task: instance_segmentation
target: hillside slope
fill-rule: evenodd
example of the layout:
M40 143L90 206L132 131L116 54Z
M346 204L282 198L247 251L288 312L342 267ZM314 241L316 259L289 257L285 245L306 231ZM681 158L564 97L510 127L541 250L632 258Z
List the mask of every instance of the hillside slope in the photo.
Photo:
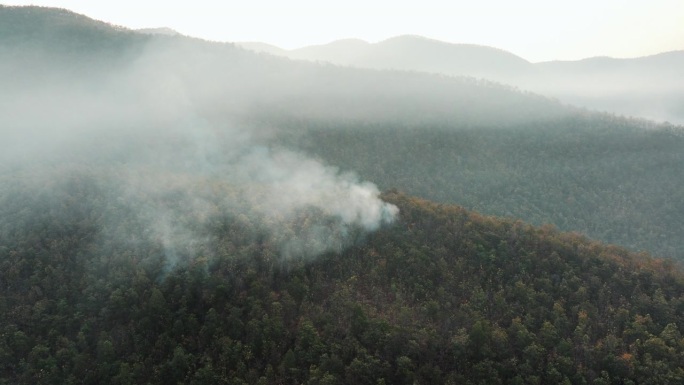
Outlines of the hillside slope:
M138 223L136 211L122 211L116 187L105 183L102 172L92 173L80 171L28 194L16 187L2 192L3 221L0 251L0 384L95 383L371 383L600 383L677 384L683 380L684 272L674 264L588 241L581 236L478 215L455 206L438 205L392 192L382 196L401 210L398 221L366 236L360 235L350 247L313 258L294 255L285 258L257 220L214 211L203 233L212 242L176 248L176 262L172 267L162 238L148 237ZM162 204L174 207L184 190L170 192ZM302 230L315 216L287 225L294 233ZM214 188L215 193L230 191L230 187Z
M540 124L529 124L501 129L482 127L469 129L446 125L438 126L427 124L419 128L382 125L355 126L343 124L331 126L299 125L283 132L281 141L294 148L342 168L356 171L362 178L377 183L381 189L397 188L433 201L459 204L486 214L521 219L539 225L550 223L565 231L577 231L599 240L678 259L684 258L684 223L680 214L684 211L684 181L680 176L684 163L684 131L680 128L593 114L579 115Z

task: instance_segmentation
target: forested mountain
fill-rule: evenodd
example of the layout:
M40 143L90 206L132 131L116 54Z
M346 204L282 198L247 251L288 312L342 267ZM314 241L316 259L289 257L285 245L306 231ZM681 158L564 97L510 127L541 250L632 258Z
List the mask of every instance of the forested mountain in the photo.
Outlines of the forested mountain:
M533 227L517 219L482 216L469 208L582 231L600 238L677 257L681 232L681 128L581 111L541 97L483 81L397 71L362 70L295 61L249 52L233 45L125 30L62 10L30 7L0 7L0 304L0 384L263 383L310 384L381 383L526 384L680 384L684 379L684 273L677 261L659 259L556 230L552 225Z
M638 117L684 124L684 84L680 79L684 78L684 51L674 51L646 57L627 59L600 57L574 61L559 61L532 63L505 51L489 47L464 44L453 44L415 36L401 36L372 44L357 40L344 40L292 50L285 50L257 43L237 43L248 49L301 60L320 61L363 68L410 70L458 76L470 76L503 83L559 99L564 102L596 110L602 110L626 116Z
M16 163L28 159L44 159L64 153L92 151L99 137L116 137L123 144L129 134L138 139L173 132L191 140L200 151L215 147L216 137L252 148L275 146L298 150L346 171L353 171L384 189L395 187L432 200L457 204L489 214L519 218L536 224L551 223L566 231L579 231L597 239L676 258L682 258L681 190L682 145L681 128L575 110L542 97L467 78L451 78L408 72L363 70L298 62L244 51L229 44L211 43L180 36L156 36L112 27L63 10L38 8L4 7L0 11L4 53L0 112L4 120L2 160Z
M284 258L260 222L215 211L203 234L215 237L207 248L178 250L183 259L170 270L161 240L146 237L133 211L122 211L120 200L108 198L122 193L99 172L68 176L25 195L16 187L3 191L3 245L0 249L0 326L0 382L8 384L79 383L229 383L449 383L460 384L525 383L678 384L683 380L684 342L681 331L684 326L684 274L672 263L591 242L578 235L480 216L455 206L437 205L391 192L382 197L400 209L400 220L358 240L349 248L310 259ZM121 232L129 241L105 237L113 231ZM162 204L174 207L177 197L168 196ZM291 232L306 223L292 223Z
M684 136L681 128L619 118L609 115L579 114L573 117L544 123L533 123L501 129L483 127L465 128L454 125L428 125L419 128L382 125L297 126L283 133L284 141L328 162L355 171L363 178L377 183L381 189L396 187L416 195L440 202L457 203L486 214L518 218L539 225L551 223L566 231L578 231L605 242L620 244L635 250L647 250L658 255L680 259L684 258L684 221L680 214L684 209L684 181L680 176L684 163Z

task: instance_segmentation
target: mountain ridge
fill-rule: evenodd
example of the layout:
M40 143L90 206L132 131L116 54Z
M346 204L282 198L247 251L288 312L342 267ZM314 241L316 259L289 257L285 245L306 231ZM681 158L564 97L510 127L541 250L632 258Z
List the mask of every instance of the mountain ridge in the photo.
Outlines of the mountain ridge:
M447 43L415 35L402 35L374 43L370 43L357 39L347 39L337 40L327 44L318 45L289 50L269 50L273 53L299 60L320 61L328 61L335 64L382 69L417 70L442 73L457 73L467 76L476 76L482 73L483 77L510 66L513 75L518 76L531 70L530 63L519 57L504 50L480 45ZM255 45L236 43L239 47L260 49ZM444 63L434 60L435 55L439 55ZM493 68L488 68L496 62L505 62ZM477 57L474 61L466 63L461 62L470 60L469 57ZM430 62L439 64L426 67ZM422 61L420 56L425 56L426 60ZM500 79L488 77L495 81Z
M680 101L684 96L684 86L676 80L684 77L684 50L667 52L633 58L592 57L579 60L562 60L531 63L507 51L491 47L443 42L419 36L403 35L376 43L363 45L359 50L340 50L336 42L292 50L273 50L269 53L300 60L327 61L335 64L365 68L396 69L438 73L453 76L471 76L507 84L587 108L609 111L627 116L635 116L680 124L684 123L684 113Z
M408 34L404 34L387 38L373 43L359 38L346 38L338 39L325 43L308 45L296 48L286 49L270 43L252 41L244 42L239 40L232 43L249 49L252 44L256 45L253 49L258 50L258 45L262 45L269 46L283 52L292 52L315 47L319 48L346 42L357 42L364 46L382 45L388 42L407 40L430 42L446 46L454 46L479 47L500 52L517 57L531 64L560 63L572 63L599 60L623 61L642 60L650 60L657 57L673 55L680 55L684 49L647 54L641 56L625 57L618 57L599 55L576 59L557 59L534 61L530 61L525 58L505 49L481 44L449 42L420 35Z

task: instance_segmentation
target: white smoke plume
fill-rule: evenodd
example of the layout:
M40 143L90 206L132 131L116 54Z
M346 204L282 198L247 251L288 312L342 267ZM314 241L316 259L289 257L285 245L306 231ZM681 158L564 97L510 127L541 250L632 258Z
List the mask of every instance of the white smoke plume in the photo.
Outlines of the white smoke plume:
M182 149L172 147L156 148L155 157L138 164L129 164L131 172L121 177L126 187L122 200L128 203L143 221L149 234L161 243L170 265L200 250L211 253L213 236L204 230L220 218L242 216L245 226L257 227L264 232L268 242L276 246L281 257L309 259L325 252L340 252L361 233L371 231L394 220L398 212L396 207L381 200L376 186L367 182L360 182L353 173L341 173L337 169L305 156L286 149L272 149L248 140L221 144L217 138L201 128L184 132L188 141L180 140Z
M283 258L312 258L325 252L341 250L362 235L394 220L399 209L380 200L378 189L371 183L359 181L356 176L279 146L270 139L267 130L239 121L240 111L258 105L262 87L260 79L241 79L235 72L223 73L220 60L233 60L222 56L190 54L174 47L160 49L153 45L130 63L82 76L69 68L52 68L50 78L43 82L24 81L0 91L2 126L0 130L0 171L44 164L59 165L62 170L76 164L75 171L84 169L98 181L107 185L106 210L101 232L102 243L129 243L131 247L151 241L157 245L171 266L199 255L210 256L222 252L219 242L222 221L245 229L240 242L258 241L269 244ZM1 66L29 80L39 71L6 62ZM230 106L228 113L220 115L221 106Z
M287 150L270 151L259 147L240 159L234 170L238 173L235 180L247 187L244 192L258 198L253 210L264 219L279 226L294 222L306 210L318 213L299 232L279 241L284 256L289 257L303 256L308 257L328 251L340 251L349 242L350 230L356 228L366 231L372 231L384 224L390 223L395 219L398 212L396 206L383 202L379 197L379 192L376 186L367 182L360 182L353 173L341 173L335 168L324 165L317 161Z

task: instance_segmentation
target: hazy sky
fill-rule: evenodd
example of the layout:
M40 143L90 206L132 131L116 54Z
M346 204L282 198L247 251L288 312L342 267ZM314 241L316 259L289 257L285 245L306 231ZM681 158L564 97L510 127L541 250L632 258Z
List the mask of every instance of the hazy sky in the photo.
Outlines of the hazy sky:
M315 0L225 0L170 0L166 1L136 0L101 1L93 0L40 0L10 1L6 5L40 5L66 8L100 20L133 28L152 27L170 27L184 34L220 41L260 41L286 48L325 43L342 38L359 38L372 42L403 34L415 34L450 42L488 45L507 50L531 61L562 59L578 59L593 56L635 57L666 51L684 49L684 0L582 0L564 1L542 0L451 0L392 1L350 0L335 2Z

